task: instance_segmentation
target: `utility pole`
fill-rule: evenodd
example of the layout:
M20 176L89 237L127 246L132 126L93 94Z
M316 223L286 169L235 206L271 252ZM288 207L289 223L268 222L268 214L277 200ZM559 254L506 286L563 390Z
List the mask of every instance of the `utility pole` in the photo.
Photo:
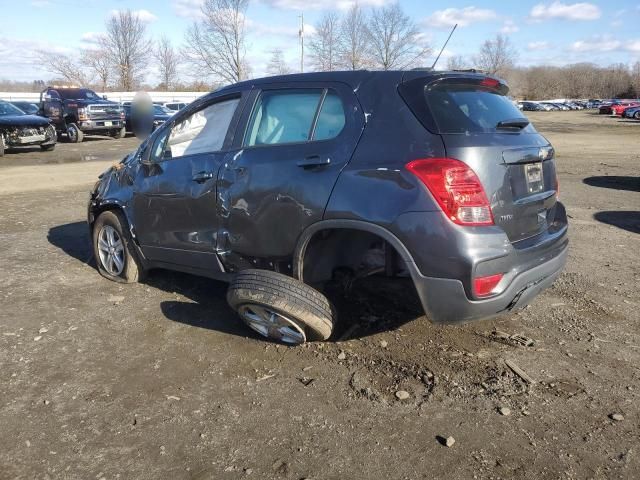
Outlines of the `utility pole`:
M301 26L299 32L301 50L300 69L301 73L304 73L304 16L303 12L300 16L301 22Z

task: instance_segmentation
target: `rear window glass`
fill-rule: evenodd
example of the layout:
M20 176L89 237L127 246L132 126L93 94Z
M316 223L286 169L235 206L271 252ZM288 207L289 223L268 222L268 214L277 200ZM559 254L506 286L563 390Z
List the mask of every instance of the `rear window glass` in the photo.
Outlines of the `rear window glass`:
M507 97L495 91L475 85L447 85L433 88L425 87L424 93L429 108L440 133L472 133L495 132L498 123L505 120L524 118L517 106Z

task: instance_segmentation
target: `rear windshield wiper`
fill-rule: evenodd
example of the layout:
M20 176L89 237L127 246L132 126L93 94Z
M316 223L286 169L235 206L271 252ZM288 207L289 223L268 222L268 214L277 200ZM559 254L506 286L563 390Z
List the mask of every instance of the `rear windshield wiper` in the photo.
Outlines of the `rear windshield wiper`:
M511 129L513 128L518 129L522 129L529 125L530 121L525 118L516 118L512 119L509 119L498 122L496 126L497 129Z

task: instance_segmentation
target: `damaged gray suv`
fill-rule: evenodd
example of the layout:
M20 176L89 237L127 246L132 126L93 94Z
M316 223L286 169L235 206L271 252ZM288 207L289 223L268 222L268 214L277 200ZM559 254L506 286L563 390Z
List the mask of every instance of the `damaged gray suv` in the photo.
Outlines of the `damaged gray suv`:
M230 282L227 300L249 327L267 337L290 344L330 338L336 314L321 290L338 272L358 278L373 275L412 280L427 317L436 323L455 323L491 317L521 308L556 279L565 264L568 244L566 212L558 197L558 185L553 149L506 96L508 88L502 80L477 73L422 71L376 72L359 71L304 74L253 80L225 87L194 102L164 124L133 153L101 176L91 195L88 217L99 273L112 280L132 283L153 267L178 270Z

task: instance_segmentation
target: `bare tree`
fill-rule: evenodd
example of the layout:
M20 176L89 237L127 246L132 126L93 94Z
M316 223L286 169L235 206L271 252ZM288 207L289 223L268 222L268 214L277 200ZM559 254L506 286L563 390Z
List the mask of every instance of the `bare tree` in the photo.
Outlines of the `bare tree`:
M97 78L102 92L106 91L108 87L109 81L111 78L113 69L107 52L102 48L97 49L91 49L83 51L82 56L82 62Z
M40 63L44 65L47 70L59 76L68 83L81 86L89 84L89 79L79 62L74 61L71 57L64 54L56 54L49 51L38 51L37 56Z
M193 24L186 33L184 51L194 65L200 72L208 74L227 83L233 83L246 79L248 75L248 67L245 60L246 51L245 42L245 13L248 6L248 0L206 0L201 8L203 19Z
M157 62L159 70L162 85L165 90L169 90L176 83L178 74L178 66L180 62L180 58L177 52L172 45L170 40L164 34L160 39L154 52L154 56Z
M635 92L635 97L640 99L640 61L636 61L631 68L632 84L634 88Z
M370 37L368 31L366 17L365 13L356 2L347 12L341 22L340 29L340 50L339 54L341 67L352 70L357 70L369 67L372 63L371 58L371 51L369 41Z
M270 60L267 66L267 75L283 75L290 74L291 70L287 64L284 58L283 51L280 49L274 49Z
M479 52L475 59L475 63L478 68L485 71L493 75L505 75L508 70L513 67L517 58L517 53L515 49L512 45L508 37L499 34L492 40L486 40L481 47Z
M321 71L332 71L336 69L338 65L338 59L340 44L340 20L338 15L334 12L327 12L321 19L316 26L316 32L310 41L309 46L314 69Z
M447 70L463 70L469 68L469 62L464 56L460 55L455 55L448 58L447 63Z
M368 26L369 40L375 65L382 70L403 69L417 62L430 51L429 47L421 43L421 34L415 22L407 15L403 11L398 2L384 7L374 8L370 16Z
M149 53L151 49L151 43L146 36L146 27L142 20L130 10L116 12L106 21L106 35L102 38L101 46L108 55L109 60L113 66L118 80L118 86L126 91L134 90L143 77L144 71L148 63Z

